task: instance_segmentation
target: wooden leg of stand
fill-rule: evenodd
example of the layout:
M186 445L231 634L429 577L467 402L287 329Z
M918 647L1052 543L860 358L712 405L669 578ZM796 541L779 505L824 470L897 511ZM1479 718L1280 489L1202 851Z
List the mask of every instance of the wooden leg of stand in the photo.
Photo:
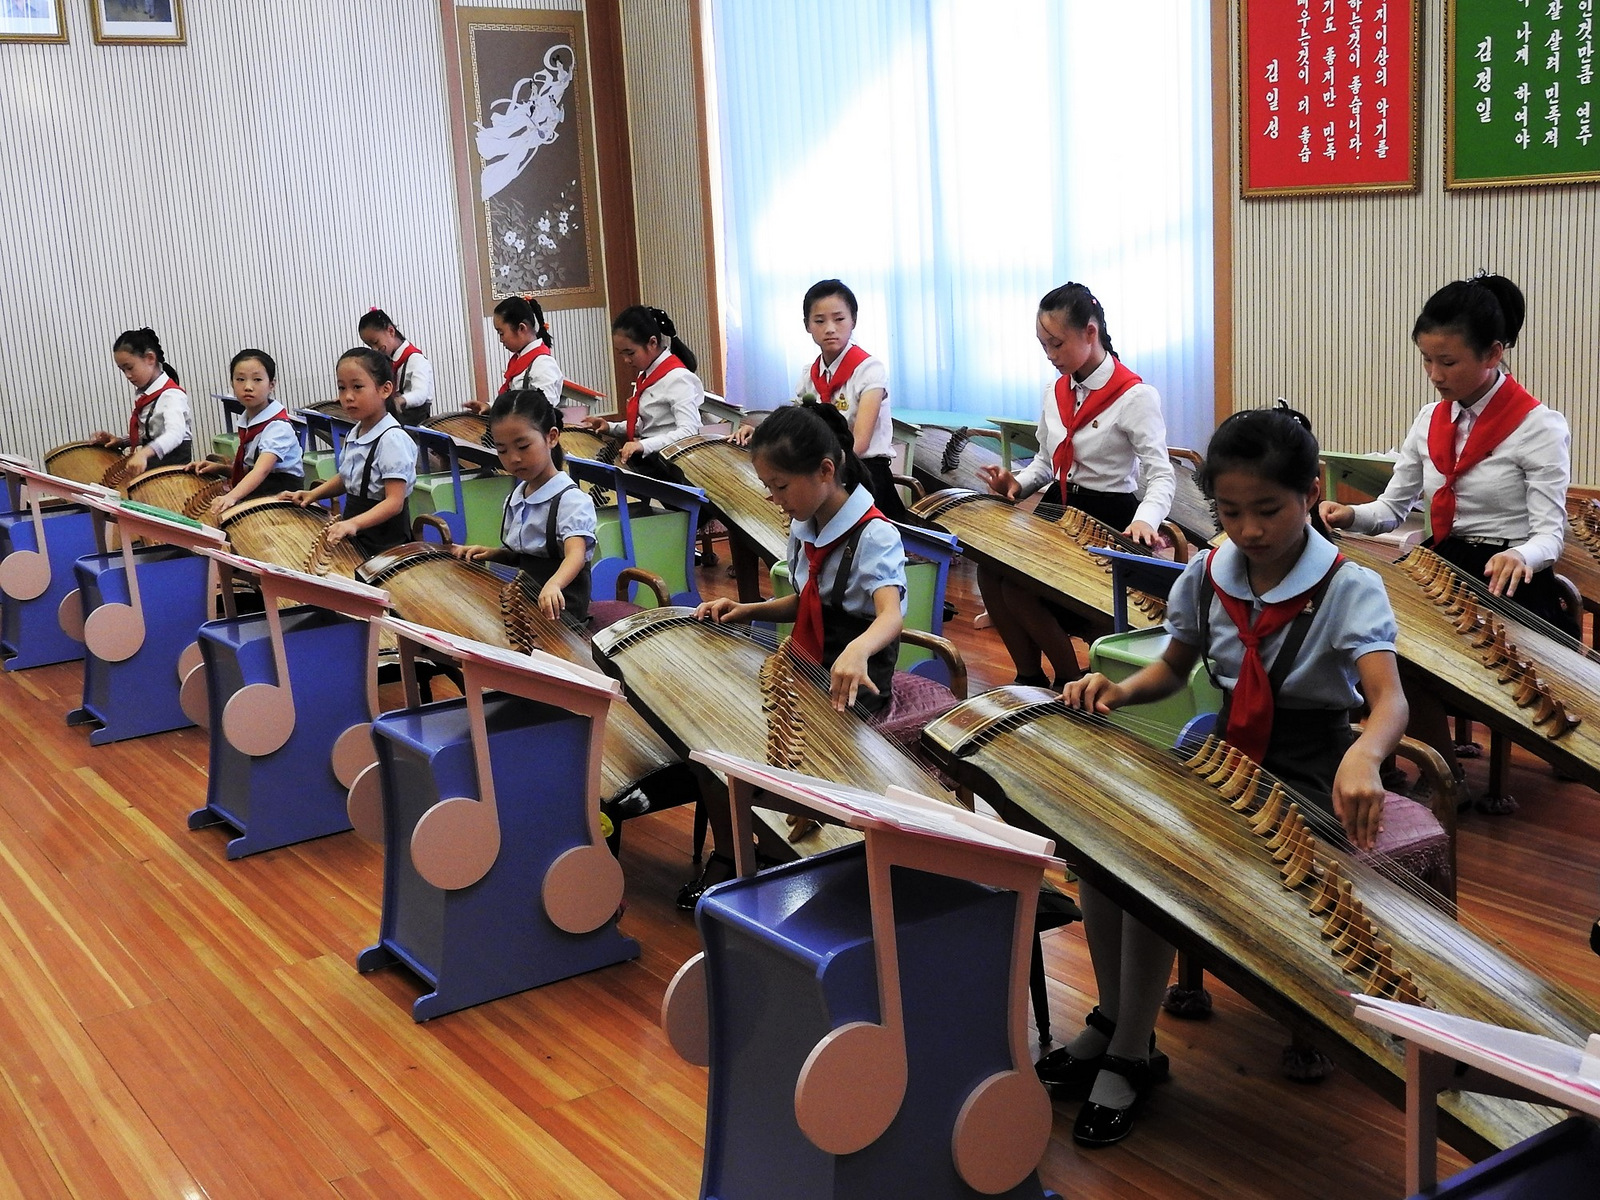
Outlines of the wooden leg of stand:
M759 586L760 563L757 554L749 541L730 528L729 535L729 547L736 578L738 595L741 603L755 603L762 599Z
M1508 790L1508 777L1512 744L1510 738L1498 732L1491 733L1488 792L1489 798L1497 800L1505 796Z

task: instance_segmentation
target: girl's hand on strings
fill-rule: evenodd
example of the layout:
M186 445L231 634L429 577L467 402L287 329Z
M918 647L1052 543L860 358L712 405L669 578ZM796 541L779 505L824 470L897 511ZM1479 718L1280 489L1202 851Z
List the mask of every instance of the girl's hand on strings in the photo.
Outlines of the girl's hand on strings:
M449 550L453 557L469 562L480 562L492 559L499 548L479 545L452 545Z
M564 593L552 580L546 583L539 593L538 600L538 606L545 616L552 620L558 619L566 604Z
M1380 779L1378 764L1369 760L1363 755L1347 753L1341 762L1335 777L1332 796L1334 810L1352 843L1360 850L1371 850L1376 844L1383 827L1384 789Z
M330 546L336 545L358 533L359 529L352 521L340 520L329 525L327 529L327 541Z
M1017 500L1020 494L1020 487L1011 471L995 466L988 465L978 468L979 476L991 492L1013 501Z
M1088 712L1105 715L1125 702L1120 685L1101 674L1093 673L1082 677L1067 684L1063 689L1062 698L1067 705Z
M1518 551L1508 549L1494 555L1485 566L1484 575L1489 581L1491 593L1496 596L1514 596L1519 585L1531 581L1534 573Z
M728 436L728 440L736 445L743 446L748 445L753 435L755 428L753 424L742 423Z
M1153 548L1157 543L1160 535L1157 530L1144 521L1135 520L1123 531L1123 535L1140 545Z
M695 609L693 614L696 619L708 619L721 623L737 619L741 605L728 597L719 597L710 601L704 602Z
M855 704L859 689L864 688L878 696L879 690L867 675L867 654L853 641L836 658L830 674L830 702L835 711L843 712Z

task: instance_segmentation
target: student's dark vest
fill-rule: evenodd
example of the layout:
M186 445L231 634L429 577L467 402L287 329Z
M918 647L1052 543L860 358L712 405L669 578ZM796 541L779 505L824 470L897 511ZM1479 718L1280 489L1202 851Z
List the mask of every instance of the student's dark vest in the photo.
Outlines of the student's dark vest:
M545 553L541 555L518 552L517 566L542 588L558 570L564 557L564 542L559 531L559 511L563 497L578 488L570 487L562 490L549 500L546 528ZM591 565L586 562L576 578L562 589L567 614L576 621L588 621L592 586ZM501 539L505 545L511 500L508 495L503 508Z
M846 647L871 625L873 618L861 616L846 611L844 604L853 571L853 565L859 541L867 525L863 524L854 529L818 568L819 574L829 559L839 556L835 581L823 603L823 666L829 669ZM901 641L897 638L868 659L868 677L878 690L877 696L863 688L858 690L857 703L869 713L876 714L887 707L892 698L892 681Z
M354 539L361 550L368 558L411 540L411 526L409 512L409 496L399 512L381 524L361 531ZM382 498L369 498L373 467L379 446L385 437L397 432L410 443L410 435L397 427L387 430L371 443L364 463L359 487L351 491L347 479L342 516L347 520L370 510L382 502Z

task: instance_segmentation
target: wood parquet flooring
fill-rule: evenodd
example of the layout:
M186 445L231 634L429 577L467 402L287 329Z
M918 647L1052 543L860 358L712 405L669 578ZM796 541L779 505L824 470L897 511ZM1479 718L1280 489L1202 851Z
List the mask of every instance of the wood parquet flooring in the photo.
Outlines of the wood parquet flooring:
M228 863L219 831L188 832L184 817L205 800L206 735L195 729L94 749L61 718L76 703L81 669L74 663L0 677L0 1198L326 1197L449 1200L482 1197L692 1197L698 1194L706 1077L670 1051L656 1023L663 988L698 940L671 897L688 872L690 810L681 808L628 823L622 852L629 906L622 925L643 947L640 959L416 1026L408 1012L419 985L400 969L358 975L352 959L377 933L381 854L349 833ZM1066 1197L1361 1197L1401 1193L1401 1116L1343 1075L1309 1088L1278 1077L1279 1030L1225 989L1213 986L1218 1011L1206 1022L1160 1021L1175 1078L1158 1090L1134 1138L1106 1152L1081 1152L1070 1141L1072 1106L1057 1106L1056 1132L1040 1174ZM1600 900L1600 798L1518 755L1512 782L1524 808L1512 819L1465 816L1461 841L1463 908L1556 978L1600 996L1600 964L1584 941ZM1073 927L1047 936L1052 1011L1059 1035L1074 1032L1092 990L1081 932ZM951 596L961 611L950 631L967 654L977 688L1009 679L997 638L974 630L970 573L957 567ZM702 572L706 589L732 588L720 570Z

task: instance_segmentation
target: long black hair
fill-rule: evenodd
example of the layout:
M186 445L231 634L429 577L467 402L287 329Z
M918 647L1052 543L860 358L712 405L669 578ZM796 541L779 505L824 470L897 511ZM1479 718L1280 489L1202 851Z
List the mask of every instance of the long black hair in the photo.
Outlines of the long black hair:
M752 456L763 456L777 469L791 475L816 474L825 460L835 463L835 480L849 493L866 479L865 470L853 450L853 436L843 415L832 405L804 403L780 408L757 425L750 443Z
M693 352L679 337L673 320L663 309L634 304L617 315L612 324L612 332L621 334L643 347L653 338L669 344L672 351L691 372L697 370L697 359Z
M1231 472L1244 472L1303 495L1311 492L1320 477L1320 448L1307 417L1298 411L1281 404L1273 407L1242 410L1226 418L1212 435L1195 481L1207 498L1215 501L1215 483L1219 476ZM1329 532L1314 507L1311 524L1322 534Z
M1453 282L1440 289L1431 296L1414 323L1412 334L1413 342L1421 334L1442 330L1456 331L1479 356L1486 355L1497 341L1507 348L1515 345L1526 316L1526 299L1515 283L1500 275L1480 273L1472 278Z
M270 382L275 383L277 366L272 356L263 350L252 348L246 348L237 353L230 362L229 371L229 377L231 381L233 373L242 362L253 359L260 362Z
M153 329L146 326L138 329L125 331L116 338L113 345L113 353L127 352L137 356L153 353L161 369L176 383L181 382L178 373L166 360L159 338Z
M528 325L537 339L548 348L553 346L553 332L549 329L540 303L532 295L518 295L505 298L496 305L494 313L513 329Z
M367 346L363 345L346 350L339 358L339 363L349 360L358 360L364 367L376 385L380 386L386 383L393 386L395 378L392 362L388 356Z
M1113 346L1102 304L1087 286L1077 282L1069 282L1048 291L1039 303L1039 313L1060 314L1073 329L1083 330L1092 319L1099 329L1099 340L1106 352L1120 359Z
M552 430L563 431L564 423L561 411L549 401L544 391L538 388L511 389L500 394L491 405L487 414L487 423L491 434L497 422L512 416L524 419L546 436ZM552 447L551 459L557 470L562 469L566 460L559 443Z

